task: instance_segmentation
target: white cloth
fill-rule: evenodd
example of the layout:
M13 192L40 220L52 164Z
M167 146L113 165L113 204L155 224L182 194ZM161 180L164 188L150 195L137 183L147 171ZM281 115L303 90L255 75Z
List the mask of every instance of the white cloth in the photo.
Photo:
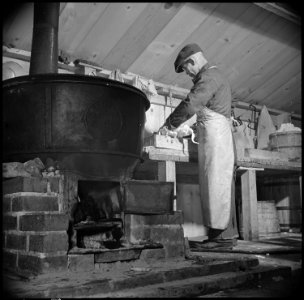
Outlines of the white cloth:
M204 226L215 229L225 230L228 226L231 210L231 187L233 178L234 162L233 138L231 128L231 122L224 116L209 109L204 106L198 127L198 152L199 172L200 192L201 196L203 220Z

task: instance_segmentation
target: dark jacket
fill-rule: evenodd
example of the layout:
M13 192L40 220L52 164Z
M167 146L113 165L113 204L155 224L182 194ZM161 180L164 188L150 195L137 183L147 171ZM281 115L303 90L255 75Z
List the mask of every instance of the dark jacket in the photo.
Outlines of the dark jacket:
M194 85L187 96L185 100L181 101L179 105L175 109L166 120L164 125L171 129L176 128L193 116L196 112L197 116L197 121L200 121L201 111L204 106L214 111L223 115L229 119L231 115L231 89L228 81L217 68L213 68L209 69L210 65L206 64L193 80Z

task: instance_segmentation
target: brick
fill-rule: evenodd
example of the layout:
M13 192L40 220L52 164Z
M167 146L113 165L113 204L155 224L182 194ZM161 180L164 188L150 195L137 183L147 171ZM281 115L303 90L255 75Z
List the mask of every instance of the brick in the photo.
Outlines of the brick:
M57 177L51 177L47 178L47 179L49 183L49 190L50 188L49 192L59 193L59 183L61 179Z
M68 229L69 217L67 214L60 214L62 213L54 214L42 214L37 213L35 214L29 214L20 216L20 230L25 231L61 231L66 230Z
M3 213L11 212L11 198L7 197L4 196L2 199L2 203Z
M67 271L67 259L68 259L67 255L60 255L56 256L44 257L43 258L35 255L25 254L19 254L18 261L18 267L22 270L26 270L31 272L35 274L39 274L43 273L54 272Z
M52 233L41 234L31 235L29 237L29 251L32 251L46 253L61 251L68 251L68 236L66 232L62 232L56 233L52 232Z
M16 269L17 267L17 253L14 253L4 250L3 249L2 256L3 267L11 269Z
M68 270L71 271L77 272L86 271L93 271L95 267L94 266L94 254L79 255L75 254L69 254L68 257Z
M21 196L15 197L11 199L12 203L12 211L16 212L19 211L58 211L58 198L55 196L30 195L28 196L23 195Z
M60 178L58 177L43 178L33 177L15 177L17 178L10 179L3 181L3 194L8 194L20 192L33 192L44 193L48 192L48 181L49 183L50 191L53 192L58 193L59 191L59 182Z
M160 248L162 249L143 249L140 256L140 259L146 261L157 260L165 258L166 253L164 248Z
M94 260L95 263L106 263L118 261L122 261L135 260L139 258L141 251L141 249L123 248L119 249L113 249L105 251L103 251L99 253L95 253Z
M6 244L6 248L10 249L19 250L26 250L26 237L25 235L15 234L8 233L7 235Z
M8 194L20 192L35 192L46 193L47 191L47 181L42 178L32 177L17 177L12 179L6 180L3 183L3 194Z
M15 216L8 215L4 215L3 218L3 230L12 230L17 229L17 217Z

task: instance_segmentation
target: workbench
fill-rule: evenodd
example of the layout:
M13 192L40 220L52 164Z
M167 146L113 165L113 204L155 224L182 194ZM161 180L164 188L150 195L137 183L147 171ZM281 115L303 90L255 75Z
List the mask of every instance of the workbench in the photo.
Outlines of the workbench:
M256 171L264 171L265 169L274 170L296 171L299 172L300 188L300 195L302 195L301 176L301 161L289 161L277 159L266 159L245 157L237 157L237 171L241 178L242 208L242 222L243 236L244 240L259 240L257 203L256 176ZM147 144L144 148L143 159L148 160L157 161L158 180L165 181L170 181L175 183L175 196L176 194L176 162L197 162L197 145L187 141L180 149L173 149L163 148Z

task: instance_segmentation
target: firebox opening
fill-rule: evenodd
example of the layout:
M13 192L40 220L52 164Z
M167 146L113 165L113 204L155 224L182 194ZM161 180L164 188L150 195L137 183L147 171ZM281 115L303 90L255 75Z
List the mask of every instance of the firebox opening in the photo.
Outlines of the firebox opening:
M73 207L71 213L70 249L74 247L92 249L113 249L122 247L120 238L121 239L123 235L123 222L121 216L121 212L123 193L120 183L111 181L92 181L78 180L78 194L76 202Z

